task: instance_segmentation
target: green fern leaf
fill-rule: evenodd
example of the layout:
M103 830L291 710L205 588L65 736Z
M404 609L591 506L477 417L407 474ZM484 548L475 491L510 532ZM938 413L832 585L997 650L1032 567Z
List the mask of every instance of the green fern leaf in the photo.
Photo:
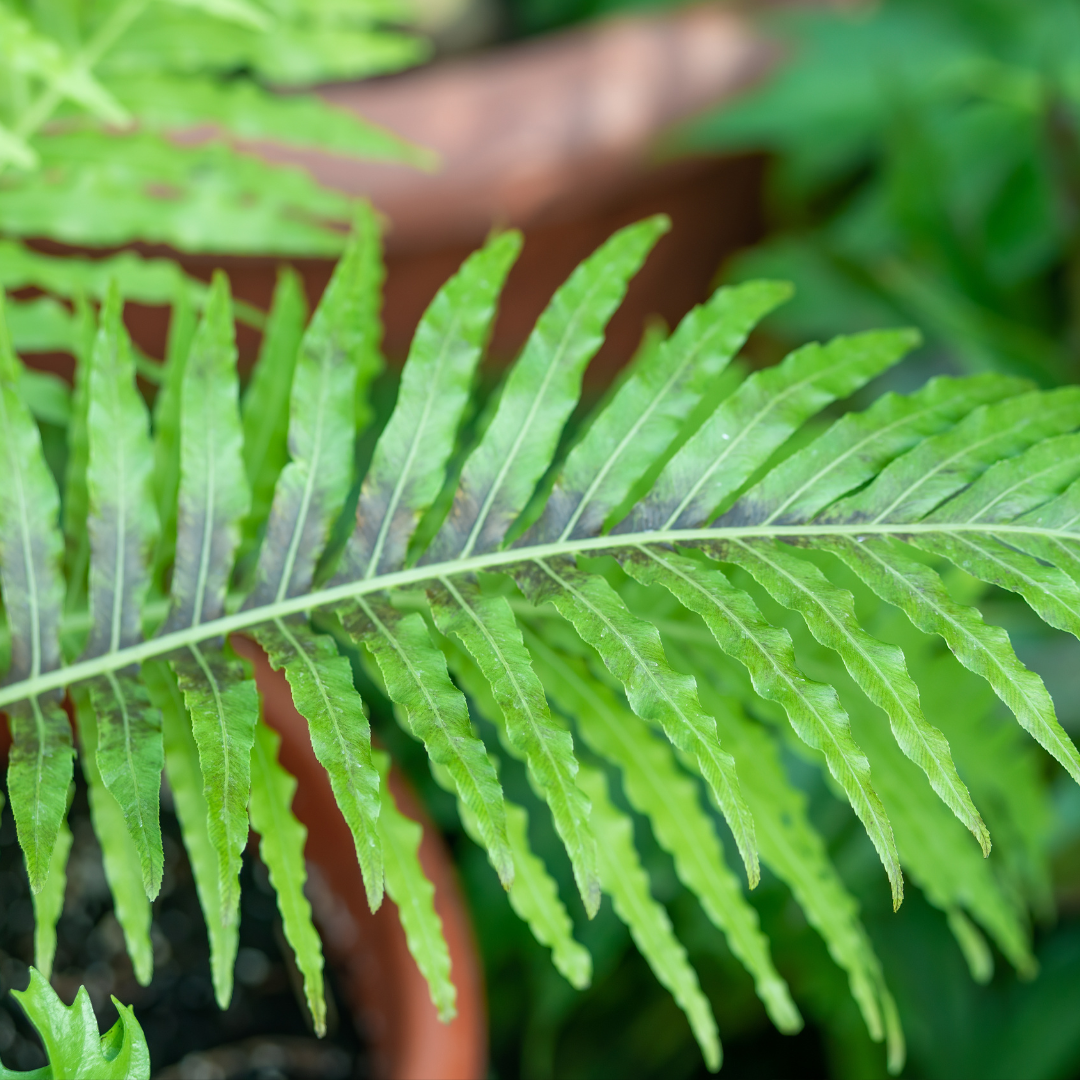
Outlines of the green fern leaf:
M693 680L670 669L655 627L632 616L614 590L599 576L584 573L562 558L536 561L518 570L517 581L536 606L548 600L572 623L582 639L598 651L611 672L623 683L632 709L644 719L662 728L672 742L693 756L720 803L740 851L751 888L757 885L760 875L753 820L741 794L733 758L720 748L713 719L700 708Z
M148 412L136 387L130 341L122 323L122 301L117 287L112 288L102 311L101 325L92 354L88 380L88 528L91 548L89 593L91 628L86 657L91 658L115 652L142 640L142 607L149 584L149 564L157 526L151 487L152 456ZM118 803L139 855L146 894L152 900L160 889L164 860L159 822L159 793L163 758L160 715L153 707L143 684L130 669L104 675L89 682L90 699L97 716L96 762L103 782Z
M985 856L990 851L990 839L985 825L957 771L945 736L925 719L920 705L918 688L908 673L901 649L878 641L860 627L851 594L833 585L817 568L769 541L735 539L722 549L724 559L746 569L778 602L802 614L811 633L822 644L835 650L862 691L888 715L893 734L904 753L924 771L936 793L978 840Z
M472 732L466 700L449 679L444 656L432 642L423 619L415 612L403 616L384 601L361 599L354 613L342 620L346 630L354 640L365 645L379 666L389 698L403 710L411 733L424 744L433 763L446 767L459 796L475 815L484 845L504 887L509 887L513 879L513 860L506 834L505 813L501 786L481 740Z
M227 280L218 273L214 281L205 314L188 355L182 393L177 555L172 578L172 603L164 632L215 621L223 613L228 578L239 537L239 525L250 504L243 464L234 336ZM248 831L247 805L250 786L250 756L258 710L257 688L244 666L211 640L193 642L170 658L191 719L203 777L209 835L217 853L222 921L229 925L238 918L240 862Z
M570 735L552 721L541 682L534 672L512 611L504 596L485 597L474 583L446 578L428 592L432 613L441 633L459 637L490 684L506 729L509 744L527 761L531 775L552 812L553 822L570 858L578 888L590 919L599 908L600 894L595 838L589 825L589 804L575 780L578 767Z
M226 918L226 906L222 901L218 854L210 834L208 805L203 792L204 781L189 714L175 676L169 666L161 661L151 661L143 666L143 675L154 702L162 712L165 770L208 933L213 987L219 1009L228 1009L233 989L233 969L238 947L238 921Z
M11 349L0 298L0 518L0 584L11 632L11 662L6 681L12 685L57 669L60 664L59 630L63 589L61 567L63 545L59 528L59 499L56 486L46 464L37 427L15 389L20 366ZM53 847L66 812L68 786L73 775L71 730L56 689L40 694L20 695L7 706L13 742L8 767L8 793L33 892L41 892L49 875Z
M581 782L593 804L593 819L599 842L600 865L604 889L612 898L616 914L628 927L637 946L659 980L671 993L686 1015L710 1072L718 1071L722 1058L720 1040L711 1008L682 946L675 937L665 909L651 897L648 878L642 867L632 839L633 827L631 820L611 803L604 774L591 766L582 765Z
M326 1031L326 1006L323 987L323 958L320 939L312 922L311 909L303 890L306 874L303 852L308 830L292 815L291 805L297 782L277 761L280 736L261 722L256 728L252 757L252 786L250 804L251 827L260 835L259 853L268 870L271 884L275 891L286 938L295 953L297 966L303 976L305 997L317 1036L322 1037Z
M283 268L279 274L257 361L241 401L244 466L252 494L250 510L244 522L244 542L254 548L260 530L269 516L275 485L289 458L287 444L290 396L298 351L308 313L302 282L297 273L290 268Z
M141 856L129 831L119 804L103 783L97 763L98 732L95 711L84 688L73 693L80 748L79 754L87 791L92 824L101 848L104 871L113 899L114 914L122 929L127 950L137 979L141 985L148 985L153 975L153 948L150 935L151 921L151 904L143 885ZM35 960L40 970L47 974L50 970Z
M1080 782L1080 755L1057 719L1052 701L1040 677L1025 667L1015 655L1007 633L999 627L986 624L977 610L955 601L933 569L907 555L894 539L867 537L860 540L839 536L827 538L824 546L842 559L878 596L903 610L920 630L940 635L963 666L985 678L1024 728Z
M350 538L336 581L367 578L401 568L405 560L406 550L420 517L431 505L442 486L457 431L468 402L472 381L494 318L497 299L507 275L521 248L520 234L510 232L492 239L485 249L469 257L455 276L442 287L420 321L402 376L397 405L376 446L372 464L361 490L355 531Z
M896 362L919 341L911 331L883 331L836 339L827 345L809 345L795 352L777 366L751 376L725 401L666 465L648 496L641 501L616 532L697 527L712 518L725 498L736 491L802 423L832 401L845 398Z
M508 892L508 899L513 910L529 927L537 941L550 949L554 966L575 989L583 989L590 984L592 973L592 956L573 936L573 922L559 896L558 888L543 862L530 848L528 834L528 813L523 807L506 800L507 833L514 860L514 880ZM519 758L526 755L511 744L506 728L505 716L487 680L473 658L451 639L445 637L441 642L455 679L481 714L498 727L500 738L510 753ZM475 816L459 798L458 805L465 831L481 847L482 843ZM454 792L452 780L438 767L433 767L433 776L448 791Z
M979 406L1015 396L1031 386L1024 380L983 374L966 379L936 378L910 397L887 393L864 412L846 414L813 442L770 471L760 482L746 492L720 520L720 525L775 524L808 521L832 502L875 477L885 466L929 436L942 433Z
M775 1025L790 1034L802 1028L802 1021L785 982L772 963L767 939L760 929L757 913L742 895L737 881L726 865L721 844L689 777L678 767L671 748L653 736L637 717L620 705L607 688L590 679L571 659L546 646L540 637L529 634L529 647L554 699L567 714L575 718L583 740L598 755L621 768L625 791L633 808L647 817L659 844L672 855L679 879L697 896L710 920L725 934L731 950L753 976L756 989Z
M378 825L385 855L386 890L398 908L409 949L428 984L431 999L443 1021L450 1021L456 1014L456 990L450 978L450 955L443 935L441 920L434 906L434 887L424 873L419 856L422 828L398 810L388 785L389 757L378 750L372 755L379 773L382 805Z
M886 1039L890 1072L897 1073L903 1067L904 1041L878 959L858 916L858 905L844 886L828 856L824 841L808 820L805 796L787 780L775 745L762 727L748 720L736 703L721 697L706 678L701 680L702 694L717 719L718 727L739 761L747 796L757 821L764 863L788 886L812 926L823 938L834 961L847 972L852 995L861 1011L871 1036L876 1042ZM704 671L714 666L704 656L693 666Z
M423 558L428 562L463 558L495 549L528 501L538 480L549 466L562 429L579 396L584 368L603 342L603 329L623 299L628 283L660 236L671 226L665 217L656 217L621 230L584 262L558 291L539 320L521 356L509 374L495 414L479 445L467 459L450 514Z
M540 518L524 539L532 543L593 535L625 500L637 482L674 440L687 416L732 359L755 324L792 293L790 287L781 283L756 282L717 290L708 303L692 310L649 362L638 365L570 454Z
M288 431L288 461L276 482L266 536L255 571L255 586L244 604L253 608L308 591L317 562L351 486L356 425L355 395L362 364L371 351L369 320L363 317L371 287L371 248L378 243L368 232L377 229L370 211L365 212L301 343L291 380ZM372 910L381 905L383 886L381 851L375 824L379 811L377 774L370 760L370 732L346 662L339 658L332 644L311 633L305 620L297 618L257 626L253 632L276 668L285 668L298 709L308 721L317 755L330 773L332 785L351 829Z
M899 906L903 895L902 872L888 816L871 783L868 761L851 736L850 722L832 687L809 681L798 671L789 634L769 624L746 593L732 585L722 573L690 558L643 546L633 555L624 555L621 561L627 572L644 584L663 584L685 607L701 615L722 649L747 667L756 691L783 706L797 735L812 748L822 751L832 775L840 783L876 848L891 882L894 908Z
M67 881L66 866L74 838L65 820L59 829L56 842L53 849L49 874L44 887L39 893L31 893L34 913L34 964L47 979L51 977L57 942L56 926L63 911Z

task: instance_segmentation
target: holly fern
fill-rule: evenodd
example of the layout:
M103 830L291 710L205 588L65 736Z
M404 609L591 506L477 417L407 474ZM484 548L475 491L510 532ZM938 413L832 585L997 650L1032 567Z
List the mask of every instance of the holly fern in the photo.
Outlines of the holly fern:
M902 648L871 634L854 600L877 593L989 683L1026 731L1079 780L1080 760L1039 677L1020 663L1004 631L955 598L955 570L1020 594L1047 624L1080 634L1080 387L1042 392L1013 377L937 378L910 396L890 393L828 425L813 418L895 365L918 339L908 330L865 333L799 349L776 366L749 374L732 359L757 321L789 295L787 285L767 281L720 289L665 338L655 334L592 417L571 425L584 371L632 277L668 224L656 217L617 232L556 293L502 386L475 420L474 383L502 285L522 243L513 231L494 236L436 295L418 327L393 407L361 484L354 484L357 436L378 354L381 260L374 216L362 208L348 249L309 324L295 277L283 275L258 364L241 399L228 280L215 278L199 326L179 311L152 420L138 389L118 291L83 319L62 500L20 392L20 365L6 342L0 353L0 577L10 637L10 666L0 699L13 727L7 789L38 910L38 966L48 971L70 837L65 822L74 740L62 699L69 694L92 814L136 974L151 978L150 905L163 876L158 794L165 769L207 921L217 999L229 1003L239 908L238 867L251 828L258 835L317 1027L323 1026L322 953L304 894L303 829L289 811L295 783L277 761L278 736L260 720L259 695L236 635L255 641L284 673L350 829L372 909L389 893L441 1014L454 1013L448 954L417 855L419 829L396 810L348 657L356 658L394 704L398 722L425 746L435 778L456 796L465 828L484 848L515 909L575 987L588 983L591 965L551 872L529 848L527 809L508 801L476 721L493 724L505 753L523 762L564 846L585 913L594 915L606 893L654 971L685 1012L710 1069L722 1054L711 1007L637 856L628 807L640 814L749 973L773 1022L788 1033L803 1022L724 848L732 841L751 889L763 864L785 883L846 974L870 1032L899 1070L905 1051L894 1005L866 933L780 756L795 744L824 765L866 829L899 906L905 869L945 912L977 975L991 959L980 925L1020 970L1032 968L1023 902L986 855L991 841L943 733L924 712ZM806 677L795 657L803 639L844 664L827 682Z

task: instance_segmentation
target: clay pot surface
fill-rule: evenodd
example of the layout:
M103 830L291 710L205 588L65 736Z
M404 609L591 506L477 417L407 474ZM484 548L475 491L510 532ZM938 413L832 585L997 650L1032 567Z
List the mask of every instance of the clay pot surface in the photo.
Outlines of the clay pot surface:
M448 851L399 771L390 770L390 787L401 812L425 825L419 858L435 889L435 903L449 948L452 978L457 990L457 1017L447 1025L439 1021L426 984L409 951L396 907L388 896L374 915L369 909L351 834L337 806L327 775L313 753L306 721L295 708L285 674L273 670L262 649L248 639L235 635L231 640L236 651L253 662L265 721L282 735L280 762L299 781L292 809L308 830L305 852L309 875L308 892L328 956L339 972L360 1030L369 1041L374 1073L381 1080L481 1080L486 1075L487 1035L482 971L464 901Z

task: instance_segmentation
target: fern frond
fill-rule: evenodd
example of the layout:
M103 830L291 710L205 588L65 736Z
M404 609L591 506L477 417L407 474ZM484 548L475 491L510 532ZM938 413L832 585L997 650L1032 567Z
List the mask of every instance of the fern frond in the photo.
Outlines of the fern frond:
M620 768L626 793L751 974L776 1025L793 1031L801 1021L694 785L699 774L730 827L752 887L762 860L786 884L845 972L873 1037L887 1041L890 1069L901 1067L904 1043L880 965L776 752L779 730L798 736L836 780L878 851L898 906L903 870L944 913L978 978L988 974L986 932L1020 970L1031 970L1029 928L1020 897L1036 898L1040 869L996 873L977 796L996 830L1026 802L997 802L985 763L967 768L986 728L932 709L909 643L869 624L873 594L937 636L1011 708L1022 726L1080 781L1080 760L1040 679L1019 662L1006 635L945 585L940 561L1019 594L1046 623L1080 635L1080 388L1044 392L1012 377L939 378L911 395L890 394L804 438L805 424L872 382L918 341L914 332L890 329L808 346L748 378L730 362L756 321L786 297L788 287L768 281L721 290L646 350L594 416L572 422L586 367L631 279L667 225L659 217L619 231L555 292L471 448L465 440L473 384L520 237L496 235L440 291L419 323L394 406L361 484L354 528L338 554L370 379L380 363L378 300L383 275L375 216L362 207L347 253L306 330L296 285L282 284L263 355L241 411L228 283L214 279L199 328L179 309L150 447L115 293L106 304L94 354L82 356L71 414L66 612L58 499L10 347L0 334L0 582L11 630L12 668L0 694L15 734L8 788L35 892L47 884L70 782L70 731L59 701L64 688L90 688L101 734L87 749L132 840L105 853L119 907L135 851L150 892L161 870L150 805L161 754L155 716L162 713L165 764L209 929L216 996L227 1005L237 938L238 866L248 833L251 747L262 755L251 814L265 824L289 802L267 735L258 735L256 686L226 642L236 632L256 638L285 675L354 840L372 908L387 888L442 1014L454 1008L448 953L418 856L419 827L398 815L347 658L335 650L339 623L448 788L519 912L572 983L583 986L591 968L550 874L527 846L528 807L509 804L468 704L492 721L509 753L522 761L565 846L588 913L607 891L654 969L683 1005L710 1064L720 1061L715 1020L633 850L631 829L588 754ZM286 827L269 849L314 981L316 954L298 898L300 831ZM85 519L94 543L87 612L77 532ZM61 629L67 645L89 637L84 656L62 664ZM1005 839L1006 859L1028 859L1035 826L1024 845ZM784 725L776 730L751 723L741 706ZM737 670L738 702L716 676ZM701 616L697 639L670 637ZM155 505L162 528L151 563ZM152 455L156 500L145 491ZM124 927L139 951L135 914Z

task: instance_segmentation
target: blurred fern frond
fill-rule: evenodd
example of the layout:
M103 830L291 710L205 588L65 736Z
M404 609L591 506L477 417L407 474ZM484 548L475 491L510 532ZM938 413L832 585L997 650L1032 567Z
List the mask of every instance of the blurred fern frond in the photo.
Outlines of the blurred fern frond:
M378 354L381 260L375 215L362 207L348 249L311 321L285 279L258 368L241 412L229 282L214 278L200 323L172 349L153 423L139 392L116 286L82 348L68 431L69 463L63 507L22 392L21 366L4 338L0 368L0 572L12 657L0 699L14 730L7 786L32 886L41 896L55 879L74 750L61 695L72 692L96 828L122 820L103 843L118 914L141 977L149 977L146 909L161 884L158 786L167 771L207 920L218 1001L228 1004L237 938L240 858L252 827L258 831L315 1018L321 1016L321 950L302 891L304 830L290 813L293 783L276 759L277 738L260 726L258 690L228 636L251 637L285 675L350 830L372 908L389 892L442 1015L453 1015L452 972L430 888L417 859L418 829L396 810L341 640L356 646L406 731L425 746L435 778L457 797L465 828L485 850L513 905L574 986L588 983L591 965L551 872L529 847L528 810L509 801L470 710L494 724L506 753L522 762L565 848L584 913L594 915L606 893L651 967L685 1012L710 1069L720 1066L720 1036L706 995L638 856L629 808L646 818L659 844L749 973L774 1024L791 1033L803 1020L725 849L728 832L750 889L765 866L785 883L846 974L869 1030L900 1069L904 1042L882 967L779 751L794 745L823 768L864 825L899 906L906 872L946 914L977 978L987 977L991 939L1021 972L1032 971L1026 904L1037 876L990 858L991 834L971 794L994 790L975 754L983 708L941 719L925 707L902 645L857 606L875 595L946 645L1069 774L1080 780L1080 755L1060 724L1043 682L1016 657L1007 635L949 589L943 565L1019 594L1046 624L1080 635L1080 388L1038 391L1021 379L995 375L936 379L911 395L887 394L789 447L821 410L847 399L902 359L918 338L911 330L874 331L799 348L778 365L743 377L729 366L756 322L790 295L785 283L762 281L721 289L641 355L600 410L566 439L587 363L667 220L654 217L618 232L573 273L541 316L474 444L457 453L476 373L520 236L497 234L440 290L419 324L391 414L356 495L353 452ZM711 411L700 407L726 370L731 389ZM1009 821L1008 800L995 797L991 823ZM253 568L235 575L244 538ZM957 761L941 726L959 732Z

